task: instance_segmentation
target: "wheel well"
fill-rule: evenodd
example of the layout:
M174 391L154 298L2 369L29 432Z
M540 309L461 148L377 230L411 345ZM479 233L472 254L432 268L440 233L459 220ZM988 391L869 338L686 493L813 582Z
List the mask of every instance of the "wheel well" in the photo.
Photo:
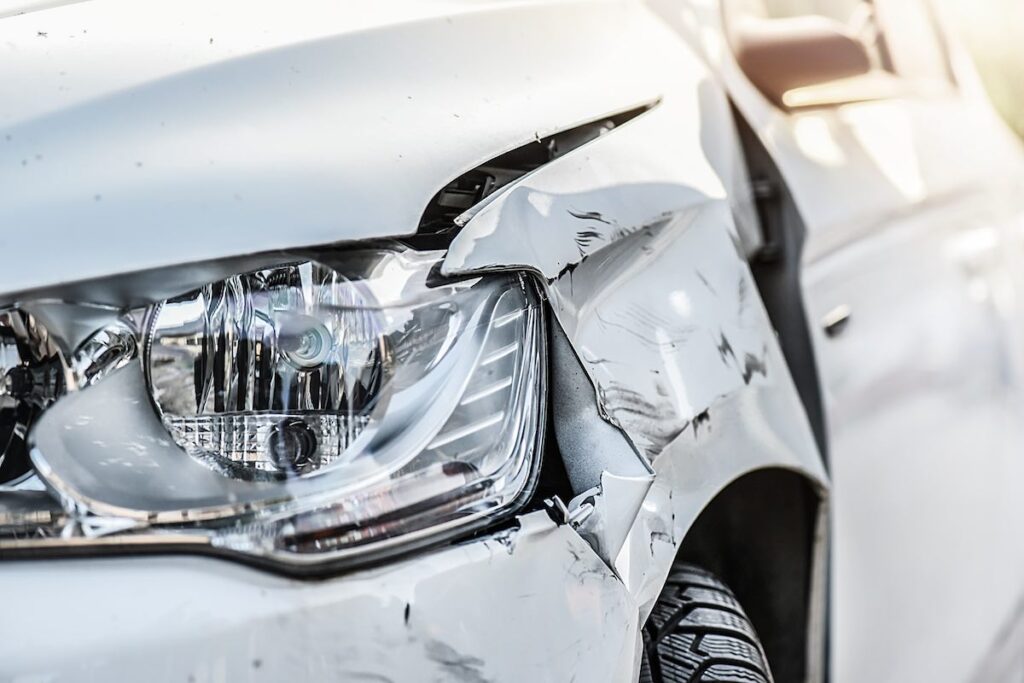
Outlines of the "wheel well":
M811 616L814 602L815 546L818 525L820 498L814 485L800 474L780 468L753 471L737 479L720 492L702 512L685 536L678 556L679 560L699 565L719 575L733 591L758 632L776 681L804 681L807 677Z

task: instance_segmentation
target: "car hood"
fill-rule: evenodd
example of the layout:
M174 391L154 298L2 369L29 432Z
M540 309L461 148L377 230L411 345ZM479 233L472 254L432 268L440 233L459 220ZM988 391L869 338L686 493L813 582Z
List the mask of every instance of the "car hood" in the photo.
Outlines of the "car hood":
M344 3L313 0L298 13L285 3L93 0L74 4L32 3L25 13L0 18L0 237L0 292L6 297L57 284L204 260L355 239L412 233L428 200L452 178L494 156L542 135L658 98L657 47L637 50L665 33L640 4L616 2L442 2Z

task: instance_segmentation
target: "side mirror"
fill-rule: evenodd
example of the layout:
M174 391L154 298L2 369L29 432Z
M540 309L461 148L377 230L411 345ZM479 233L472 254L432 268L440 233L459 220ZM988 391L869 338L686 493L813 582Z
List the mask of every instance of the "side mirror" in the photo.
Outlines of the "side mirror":
M784 108L814 104L813 98L793 96L795 91L805 92L817 86L832 86L870 73L872 69L867 48L862 41L849 33L843 24L822 16L802 16L783 19L758 19L746 17L733 24L730 38L737 63L752 83L771 101ZM841 88L831 87L828 99L850 101L864 98L854 93L861 88L854 87L844 96Z

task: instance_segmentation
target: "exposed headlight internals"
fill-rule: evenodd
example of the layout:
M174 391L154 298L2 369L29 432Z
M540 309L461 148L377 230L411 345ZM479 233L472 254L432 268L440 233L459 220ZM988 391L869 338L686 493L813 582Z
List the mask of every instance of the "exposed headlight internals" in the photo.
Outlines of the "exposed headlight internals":
M19 482L32 473L25 441L28 430L40 412L48 406L64 391L64 377L58 349L47 333L30 315L18 310L0 311L0 484Z
M543 321L534 284L522 274L499 274L452 282L435 276L440 253L383 247L330 254L234 275L143 310L123 311L67 354L68 393L48 407L29 430L28 441L34 471L60 504L45 510L39 492L0 488L0 552L83 537L100 541L198 544L292 567L316 567L380 554L464 530L516 505L528 495L535 475L544 399ZM52 523L31 525L29 515Z
M172 436L186 451L235 477L306 475L354 454L352 446L376 412L378 416L386 408L394 374L389 346L396 338L396 327L409 321L391 319L398 311L384 310L364 280L352 281L322 264L307 262L232 277L163 304L155 313L146 341L146 367L155 401ZM438 334L435 324L447 325L448 320L426 321L433 309L422 310L409 339L426 340ZM438 354L437 338L420 351Z

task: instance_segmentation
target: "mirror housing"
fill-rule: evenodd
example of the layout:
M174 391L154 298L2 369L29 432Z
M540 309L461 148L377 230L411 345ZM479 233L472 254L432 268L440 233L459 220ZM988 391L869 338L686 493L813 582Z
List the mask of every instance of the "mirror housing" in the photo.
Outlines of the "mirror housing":
M731 43L738 65L755 87L776 105L785 108L794 106L793 98L787 98L787 93L827 85L831 86L846 80L866 76L873 71L867 48L861 40L849 33L843 24L821 16L802 16L782 19L761 19L746 17L735 23L730 33ZM862 99L851 91L848 100ZM835 88L831 88L830 99L835 99Z

